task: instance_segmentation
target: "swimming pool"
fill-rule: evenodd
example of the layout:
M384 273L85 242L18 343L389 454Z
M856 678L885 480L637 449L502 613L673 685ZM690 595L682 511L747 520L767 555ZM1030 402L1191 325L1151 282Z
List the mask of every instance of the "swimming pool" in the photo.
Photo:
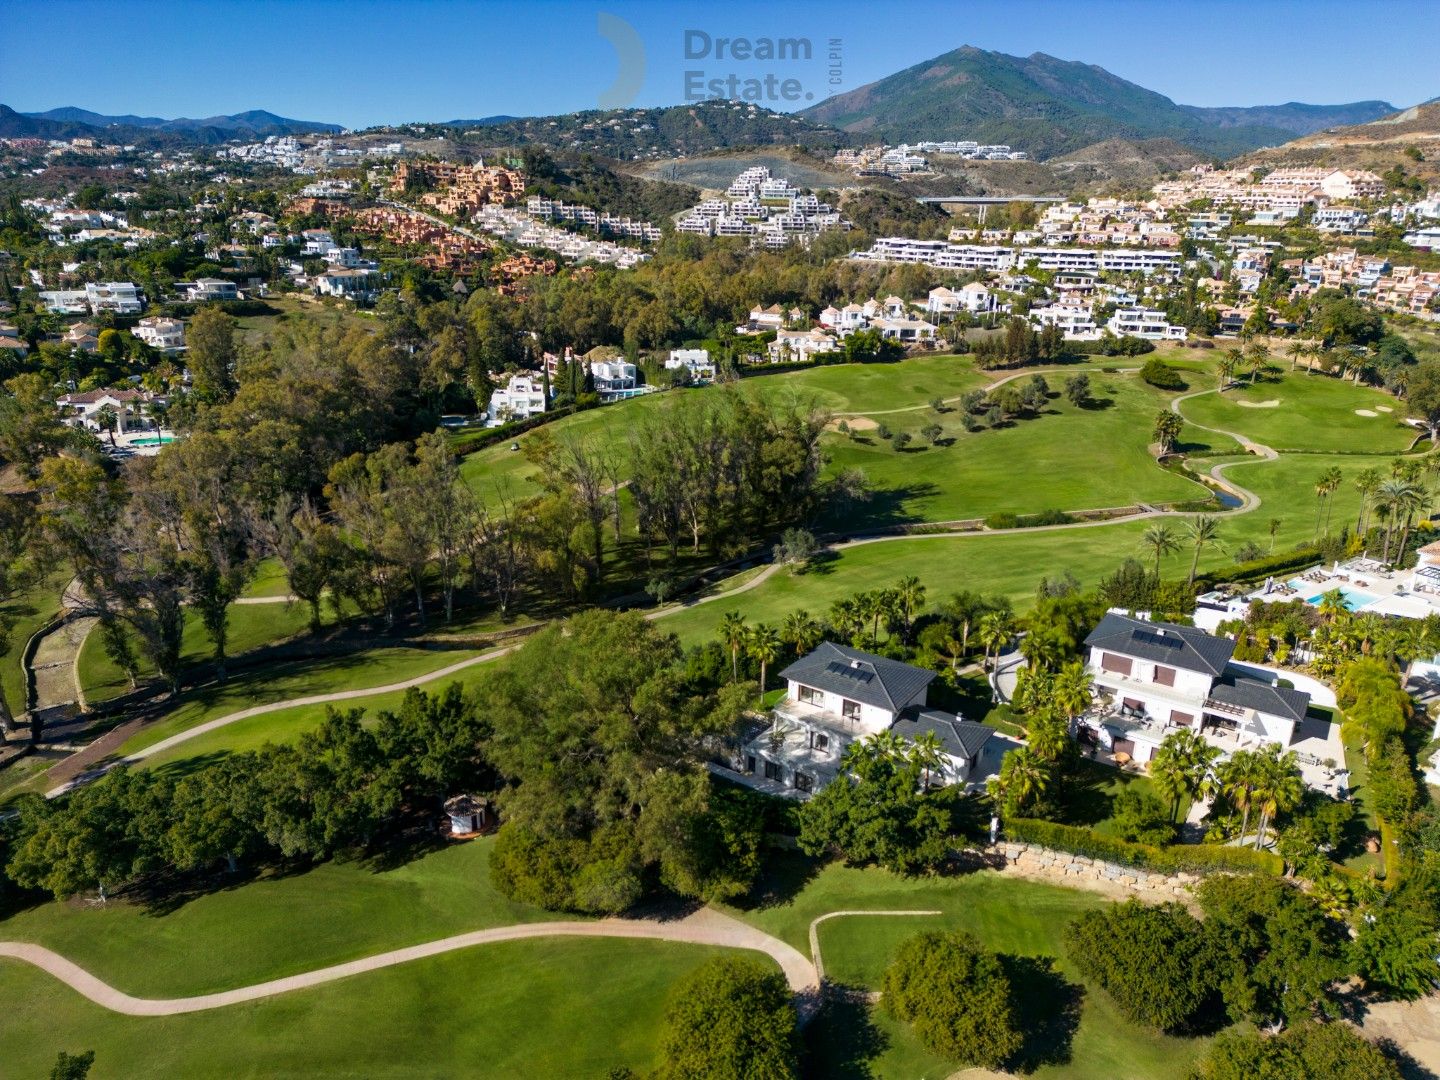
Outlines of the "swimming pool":
M157 446L169 443L175 440L173 435L162 435L160 436L148 436L138 437L130 440L129 446Z
M1376 601L1380 597L1354 588L1340 587L1344 605L1349 611L1356 611ZM1314 584L1300 579L1295 579L1290 582L1291 587L1303 592L1308 589L1314 588ZM1316 607L1323 601L1324 591L1306 597L1306 603Z

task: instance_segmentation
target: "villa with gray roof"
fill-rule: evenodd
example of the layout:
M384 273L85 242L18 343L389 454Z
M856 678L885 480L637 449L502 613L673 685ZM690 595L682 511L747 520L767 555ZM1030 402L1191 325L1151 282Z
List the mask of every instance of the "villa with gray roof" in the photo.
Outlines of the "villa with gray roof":
M944 761L933 779L940 784L966 783L994 729L927 705L927 692L936 672L827 641L780 672L787 685L787 695L775 706L771 723L752 732L740 748L735 765L739 772L804 797L839 776L842 756L851 742L888 730L911 740L933 733L939 740Z
M1144 765L1170 731L1190 727L1227 752L1274 743L1286 748L1296 742L1297 729L1305 722L1311 695L1279 684L1278 677L1264 669L1233 661L1234 641L1189 626L1149 621L1111 611L1085 640L1098 706L1080 721L1079 737Z

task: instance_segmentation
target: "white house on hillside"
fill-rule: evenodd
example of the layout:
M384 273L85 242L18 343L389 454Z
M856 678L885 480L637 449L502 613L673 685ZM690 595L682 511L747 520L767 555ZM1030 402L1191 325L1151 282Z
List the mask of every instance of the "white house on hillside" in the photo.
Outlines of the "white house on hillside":
M787 684L787 695L774 709L773 722L752 732L737 755L736 768L742 773L786 788L802 798L837 777L845 750L851 742L888 730L911 740L932 731L943 745L942 763L934 778L940 784L964 783L995 730L926 705L927 689L936 672L826 641L779 673Z
M542 381L532 373L516 373L511 376L506 386L493 391L487 407L487 425L492 427L516 420L522 420L544 412L547 406Z
M715 375L715 366L711 361L709 351L701 348L672 350L664 364L667 370L685 369L693 380L702 381L713 379Z

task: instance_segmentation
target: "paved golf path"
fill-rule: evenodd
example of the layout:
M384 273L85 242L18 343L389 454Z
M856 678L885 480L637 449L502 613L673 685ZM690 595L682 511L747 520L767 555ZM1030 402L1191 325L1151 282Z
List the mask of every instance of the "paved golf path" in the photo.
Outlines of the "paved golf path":
M203 1011L252 1001L480 945L535 938L574 937L645 939L752 950L767 954L779 964L793 993L806 994L818 989L819 981L815 964L790 945L712 908L703 908L684 918L671 921L614 918L596 921L559 921L505 926L461 934L275 980L205 995L169 999L141 998L121 992L64 957L40 945L0 941L0 956L26 962L44 971L93 1002L112 1011L131 1016L169 1016Z

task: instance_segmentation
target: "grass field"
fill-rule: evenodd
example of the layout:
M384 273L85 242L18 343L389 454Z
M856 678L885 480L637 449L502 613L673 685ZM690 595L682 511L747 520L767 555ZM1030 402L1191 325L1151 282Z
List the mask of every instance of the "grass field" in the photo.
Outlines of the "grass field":
M227 654L233 657L305 632L309 621L308 609L304 604L231 605ZM93 705L124 694L129 690L129 684L123 672L105 653L100 634L93 632L87 636L77 659L77 673L88 702ZM213 645L198 615L187 610L182 641L182 663L188 666L209 661L213 653ZM141 659L138 680L146 683L155 677L153 667Z
M1065 925L1077 915L1107 902L1092 894L1004 877L987 871L956 878L903 878L881 870L826 866L804 881L808 867L797 859L789 869L804 880L797 891L735 914L804 950L810 922L818 916L836 910L940 910L941 916L883 917L843 917L820 924L819 939L827 975L836 982L876 990L884 970L901 941L925 929L955 929L969 931L993 950L1032 956L1056 956L1065 979L1075 985L1079 977L1066 960L1060 936ZM1125 1020L1102 990L1087 987L1067 1060L1042 1065L1031 1075L1086 1080L1159 1080L1179 1075L1204 1050L1205 1040L1178 1039L1148 1032ZM846 1025L874 1023L872 1038L861 1038L855 1030L818 1030L810 1034L811 1046L839 1045L862 1060L832 1061L822 1075L870 1075L877 1078L947 1077L956 1068L926 1051L903 1024L893 1023L878 1008L872 1016L846 1016Z
M345 690L383 686L433 672L477 654L474 650L388 647L361 653L299 661L266 669L238 672L224 685L209 685L183 694L176 707L162 719L144 728L119 748L119 753L127 754L212 719L256 705Z
M861 468L877 492L870 506L861 512L865 524L966 519L1001 511L1032 513L1049 509L1075 510L1206 498L1206 488L1157 466L1148 448L1155 416L1170 398L1133 377L1091 373L1094 403L1078 409L1060 395L1063 375L1049 375L1053 398L1042 414L996 429L965 433L958 408L939 413L929 408L886 416L870 414L896 432L907 432L913 440L903 451L871 432L826 438L832 469ZM1192 430L1191 436L1206 449L1232 449L1231 441ZM931 446L919 432L932 423L944 431L939 444ZM842 525L855 527L853 513Z
M128 1019L92 1005L47 976L16 962L0 961L0 991L9 1003L0 1036L4 1076L45 1076L59 1049L97 1051L94 1077L256 1077L303 1076L430 1077L597 1076L620 1064L643 1070L654 1068L659 1018L671 983L718 950L654 942L541 940L483 946L241 1006L172 1018ZM142 996L182 996L247 985L466 931L553 918L552 914L505 900L488 883L490 839L445 845L392 868L332 862L301 873L262 876L158 910L116 900L107 905L48 902L0 921L0 936L50 946L123 991Z
M477 947L230 1009L154 1019L121 1017L89 1003L41 972L0 960L0 991L9 1003L0 1037L0 1056L7 1077L47 1076L58 1051L92 1049L97 1054L91 1080L184 1077L188 1080L245 1078L364 1077L368 1080L427 1080L431 1078L600 1077L620 1065L646 1074L657 1066L659 1023L670 986L701 962L726 950L648 941L541 939Z
M1181 412L1195 423L1239 433L1276 450L1290 449L1323 451L1354 450L1374 452L1397 451L1408 447L1416 432L1404 424L1405 404L1380 391L1327 376L1285 371L1282 375L1229 389L1223 394L1207 394L1183 402ZM1374 416L1358 416L1357 409L1370 411Z
M27 706L25 673L22 662L24 649L30 637L60 611L61 594L69 578L69 574L57 574L17 594L0 607L0 618L9 623L6 647L0 657L0 691L13 716L24 712Z

